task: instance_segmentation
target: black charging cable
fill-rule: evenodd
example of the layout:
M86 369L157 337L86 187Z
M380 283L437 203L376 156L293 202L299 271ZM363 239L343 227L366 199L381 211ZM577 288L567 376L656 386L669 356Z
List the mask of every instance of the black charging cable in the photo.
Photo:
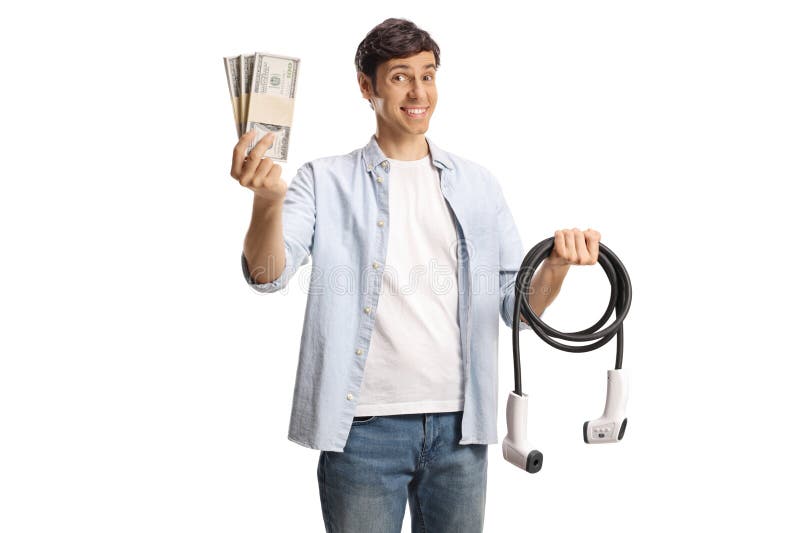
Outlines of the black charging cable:
M605 312L598 322L586 329L571 333L566 333L553 329L535 315L525 297L529 292L533 275L537 268L552 252L554 245L554 236L540 242L529 251L523 260L516 278L514 311L512 329L512 339L514 363L515 393L521 396L522 392L519 347L519 324L521 314L540 338L552 346L564 351L576 353L592 351L604 345L616 336L617 345L615 369L622 369L623 345L623 322L630 308L632 293L630 278L623 264L615 254L601 242L599 246L598 261L605 271L611 286L611 292L609 304ZM598 341L587 345L570 345L557 342L554 338L577 342ZM613 310L617 319L605 329L597 331L611 316Z

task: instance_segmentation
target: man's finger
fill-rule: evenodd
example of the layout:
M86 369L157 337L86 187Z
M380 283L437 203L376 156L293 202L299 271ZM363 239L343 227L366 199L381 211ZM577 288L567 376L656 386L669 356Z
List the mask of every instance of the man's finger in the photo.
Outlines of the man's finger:
M244 172L246 174L253 174L260 163L262 156L273 143L275 136L274 132L269 132L255 145L248 155L245 163Z
M282 172L282 166L278 164L273 164L270 169L267 175L265 180L266 182L271 181L276 179L280 179Z
M591 256L592 264L596 263L599 257L599 253L600 233L590 228L584 233L588 235L587 239L588 245L588 250Z
M567 249L566 245L564 232L560 230L556 230L554 237L554 249L550 255L561 259L566 259Z
M274 165L274 161L270 158L263 158L260 162L257 168L254 173L254 176L251 183L254 188L262 187L267 180L267 176L269 172Z
M234 148L231 167L231 176L237 179L241 177L242 168L245 158L245 150L256 131L252 130L241 136Z
M591 256L590 252L588 248L587 237L586 232L578 231L575 235L575 241L577 256L577 263L581 265L591 264Z
M566 230L567 235L565 239L567 251L566 256L570 264L576 264L578 259L578 255L576 247L576 232L577 228L573 228L573 230ZM581 239L583 238L581 233L579 233Z

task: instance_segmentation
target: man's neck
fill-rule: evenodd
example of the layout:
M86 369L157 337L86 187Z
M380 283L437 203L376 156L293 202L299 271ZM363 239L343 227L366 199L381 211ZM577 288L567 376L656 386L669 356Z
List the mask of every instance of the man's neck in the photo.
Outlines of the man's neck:
M429 152L429 148L424 134L392 134L389 132L381 132L379 128L374 135L381 150L387 158L398 160L418 160L424 158Z

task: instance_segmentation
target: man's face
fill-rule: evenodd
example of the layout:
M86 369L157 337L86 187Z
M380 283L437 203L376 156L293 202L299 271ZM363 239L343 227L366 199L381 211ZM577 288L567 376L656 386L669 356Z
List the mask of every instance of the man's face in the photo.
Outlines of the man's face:
M432 52L424 51L410 57L392 59L379 65L375 75L375 90L366 75L359 73L359 83L363 97L371 101L378 119L380 129L391 129L395 134L424 134L428 128L430 118L435 108L437 97L435 81L435 58Z

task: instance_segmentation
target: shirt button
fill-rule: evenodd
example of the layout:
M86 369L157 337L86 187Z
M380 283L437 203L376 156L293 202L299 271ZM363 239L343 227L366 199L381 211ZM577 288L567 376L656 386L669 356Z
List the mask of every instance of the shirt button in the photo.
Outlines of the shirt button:
M370 171L370 173L373 169L373 167L372 166L368 166L368 171Z
M370 313L371 309L372 308L368 306L364 308L364 312L368 314Z
M374 269L378 269L380 265L379 264L378 262L373 262L372 266L373 266Z
M353 395L350 393L348 393L346 397L347 397L347 400L351 400L353 399Z
M379 220L377 223L378 226L382 227L384 225L384 221L383 220Z
M383 182L383 178L381 177L377 177L376 181L379 183L382 183Z
M358 355L362 355L363 354L363 350L359 348L360 349L357 349L355 353Z
M381 165L385 170L388 166L388 162L387 161L383 161L381 164Z

